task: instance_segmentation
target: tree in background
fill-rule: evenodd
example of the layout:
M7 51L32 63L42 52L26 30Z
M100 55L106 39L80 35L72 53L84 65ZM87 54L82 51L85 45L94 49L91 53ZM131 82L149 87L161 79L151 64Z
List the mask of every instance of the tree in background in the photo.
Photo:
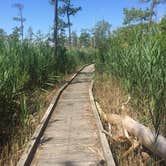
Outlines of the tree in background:
M55 51L55 56L57 56L57 52L58 42L58 0L50 0L50 3L54 5L54 37Z
M140 0L140 2L141 2L145 3L143 2L147 3L151 3L150 8L150 12L149 21L151 24L155 11L155 7L160 4L162 3L166 3L166 0Z
M64 46L66 42L66 39L65 28L67 28L67 25L64 21L64 20L59 17L58 18L57 33L57 47L62 46ZM49 41L52 46L54 42L55 44L55 36L54 38L55 30L55 26L53 26L52 28L51 26L50 32L48 34L48 41Z
M79 39L80 45L82 47L90 47L91 45L91 36L89 32L87 31L89 30L83 29L81 32Z
M73 47L77 48L78 46L78 37L76 32L74 30L71 34L71 39L72 47Z
M99 48L102 44L103 41L108 38L110 34L110 30L111 26L110 23L106 22L108 21L103 20L98 22L97 21L97 25L96 23L94 30L93 28L93 35L94 33L96 47Z
M20 28L16 27L15 27L11 30L13 30L11 34L9 35L9 39L11 39L15 41L15 42L18 41L19 41L20 33Z
M0 30L0 42L2 40L3 41L6 37L6 33L1 27ZM1 43L0 45L1 47Z
M24 23L26 20L23 16L22 12L24 7L21 3L17 3L12 5L14 6L12 7L16 7L18 10L18 16L13 18L14 21L16 21L20 22L21 38L23 42L24 30Z
M33 39L34 34L33 31L32 27L29 27L27 33L28 33L28 37L29 41L32 41Z
M147 21L148 21L150 17L150 13L149 9L144 10L142 9L131 8L131 9L124 8L123 11L124 16L125 16L123 24L127 25L131 25L129 24L133 23Z
M59 13L62 17L63 16L66 14L67 18L67 22L69 33L69 46L71 46L71 27L72 23L71 22L70 17L75 15L77 12L81 10L81 7L74 7L70 0L62 0L60 1L64 3L63 4L59 9Z
M105 63L105 53L107 50L107 42L108 44L107 39L109 38L110 34L110 30L111 26L110 23L104 20L97 22L97 24L96 24L94 29L93 30L94 37L95 41L95 48L98 48L99 51L100 61L102 64Z

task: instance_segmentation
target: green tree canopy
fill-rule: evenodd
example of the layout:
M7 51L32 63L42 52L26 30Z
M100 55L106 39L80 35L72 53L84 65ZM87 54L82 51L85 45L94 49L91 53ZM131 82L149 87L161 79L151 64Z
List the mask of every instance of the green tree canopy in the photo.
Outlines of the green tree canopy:
M125 8L123 10L124 16L125 16L123 24L126 24L124 25L138 22L148 21L150 16L150 12L149 9L144 10L142 9L137 9L133 7L134 8L129 9Z
M88 47L92 44L90 43L91 41L91 36L89 32L87 31L89 30L82 30L79 38L81 48L82 47Z
M152 19L155 13L155 7L160 4L165 3L166 3L166 0L139 0L140 2L145 3L150 3L150 14L149 21L152 22Z
M97 22L97 24L96 24L94 29L93 30L94 37L95 39L95 43L96 47L100 47L103 43L105 40L106 39L109 37L110 33L111 24L108 22L104 20L100 20L102 21Z
M71 0L60 0L63 4L58 9L59 15L62 16L66 15L67 17L67 23L69 34L69 46L71 46L71 27L72 23L71 22L70 17L75 15L77 12L81 10L81 7L74 7L74 6L71 2Z

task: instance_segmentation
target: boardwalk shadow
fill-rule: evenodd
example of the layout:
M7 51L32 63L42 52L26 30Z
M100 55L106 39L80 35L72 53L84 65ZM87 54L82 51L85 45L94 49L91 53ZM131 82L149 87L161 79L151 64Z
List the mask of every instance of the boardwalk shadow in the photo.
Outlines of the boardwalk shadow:
M71 161L66 161L62 163L64 166L76 166L76 164L75 164Z
M43 145L43 144L48 142L52 140L54 138L52 137L47 138L43 137L45 138L41 139L40 144Z
M62 163L64 166L76 166L76 164L71 161L66 161ZM100 160L99 163L96 163L96 166L106 166L106 164L105 160Z
M49 123L51 124L62 120L58 119L54 119L56 120L50 120Z

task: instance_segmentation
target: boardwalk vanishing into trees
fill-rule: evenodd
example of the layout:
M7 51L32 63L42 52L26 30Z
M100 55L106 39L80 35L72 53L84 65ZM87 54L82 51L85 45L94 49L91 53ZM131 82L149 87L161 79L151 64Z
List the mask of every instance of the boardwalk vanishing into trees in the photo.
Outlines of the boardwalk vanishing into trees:
M76 166L97 165L106 165L99 134L99 130L97 126L97 121L93 113L89 95L89 90L91 83L93 75L94 69L94 65L89 65L82 70L71 83L62 94L52 114L45 131L41 139L31 164L32 166L61 165L71 166L78 165Z
M5 1L1 3L0 16L4 17L0 21L0 166L43 166L47 165L96 166L125 166L152 165L161 166L166 165L166 41L166 0L156 0L118 1L114 3L108 0L102 3L98 0L83 1L65 0L48 0L44 1L22 0L21 2Z

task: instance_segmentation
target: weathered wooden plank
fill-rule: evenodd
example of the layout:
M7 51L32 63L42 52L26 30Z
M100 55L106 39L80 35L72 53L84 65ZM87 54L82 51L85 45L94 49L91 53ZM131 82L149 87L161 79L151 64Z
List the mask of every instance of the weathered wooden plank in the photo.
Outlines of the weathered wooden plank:
M100 119L95 103L92 91L93 87L93 81L92 81L90 86L89 89L90 99L93 110L93 112L96 118L99 131L100 138L104 154L104 156L108 166L115 166L115 164L112 153L109 146L107 139L105 135L102 131L103 131L103 126Z
M92 76L91 70L94 70L93 66L87 66L77 77L66 89L61 96L55 109L51 117L47 127L43 135L43 140L38 148L37 152L34 159L32 163L33 166L40 165L64 165L64 163L72 163L78 166L81 165L86 165L92 163L95 165L99 164L101 160L104 161L103 153L100 141L99 133L97 127L96 121L92 110L89 98L89 94L88 90Z
M75 78L73 77L71 84L69 86L69 83L59 91L59 96L55 97L51 103L50 110L45 116L48 117L47 122L38 139L35 146L38 144L37 150L32 151L31 157L27 161L28 153L26 153L21 162L19 162L18 166L29 165L35 166L60 165L74 165L78 166L99 165L105 165L105 159L108 166L115 166L110 161L110 151L106 145L105 135L101 135L100 125L98 123L99 119L96 121L94 114L94 108L89 99L89 87L91 83L94 67L95 66L91 65L84 68ZM47 120L43 119L42 124ZM31 164L32 158L33 160Z
M28 165L30 164L32 160L36 150L41 137L47 125L51 115L62 93L67 87L74 79L86 66L86 65L84 66L68 80L68 82L63 85L56 94L53 98L47 110L35 132L32 137L32 138L26 147L23 154L17 164L17 166L21 166Z

